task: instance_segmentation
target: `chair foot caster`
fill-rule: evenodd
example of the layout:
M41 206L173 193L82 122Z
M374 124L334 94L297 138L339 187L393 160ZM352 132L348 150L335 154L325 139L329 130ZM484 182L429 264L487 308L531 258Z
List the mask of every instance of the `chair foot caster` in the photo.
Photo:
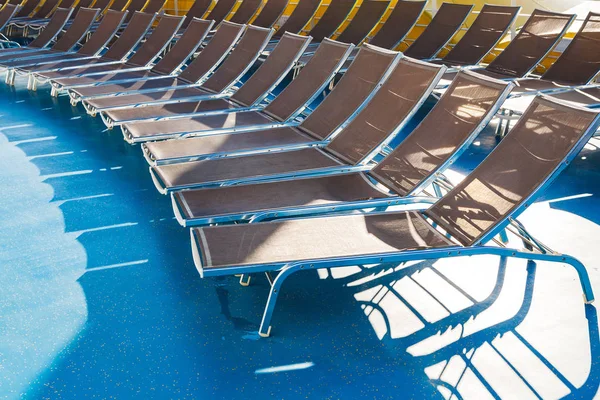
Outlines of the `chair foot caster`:
M239 284L242 286L246 287L250 285L251 278L252 277L248 275L248 276L241 275L240 278Z
M583 294L583 299L585 304L592 304L594 301L594 299L588 300L585 294Z
M260 331L259 332L259 336L265 338L269 337L271 332L271 326L269 326L267 331L268 332L264 333Z

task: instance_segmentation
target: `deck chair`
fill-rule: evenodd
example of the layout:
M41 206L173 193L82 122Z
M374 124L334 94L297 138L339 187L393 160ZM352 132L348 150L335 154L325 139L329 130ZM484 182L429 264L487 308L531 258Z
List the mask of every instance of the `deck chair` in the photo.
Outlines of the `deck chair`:
M105 12L105 6L101 3L92 7L93 4L98 3L93 0L79 0L75 6L73 7L73 4L70 5L63 0L59 5L60 7L65 8L73 8L73 11L72 16L75 16L81 8L96 8L100 9L100 16ZM23 36L30 36L31 31L37 32L46 26L50 19L51 18L42 18L40 19L36 19L22 24L24 29ZM71 18L65 26L65 30L69 28L72 22L73 18Z
M130 71L117 71L99 75L84 76L76 79L99 83L110 82L116 83L134 80L139 81L156 79L178 73L182 67L202 43L202 41L213 25L213 21L209 21L194 19L185 32L175 44L151 69L147 70L142 69ZM28 72L25 67L24 72Z
M498 6L485 4L481 9L478 16L473 22L465 34L440 62L450 67L470 66L479 64L488 53L495 48L495 47L505 35L514 22L520 10L520 6L511 7L509 6Z
M70 17L72 10L59 8L54 14L50 22L37 38L31 42L28 46L24 47L0 49L0 58L10 54L17 56L17 54L21 55L30 52L38 51L47 47L56 37L61 31Z
M309 33L313 38L313 42L319 42L326 38L331 37L339 28L348 17L355 5L356 1L354 0L331 0L331 1L324 13L317 23L310 29Z
M443 3L429 24L421 34L408 48L404 53L410 57L420 59L430 59L436 56L437 53L448 44L464 23L471 11L473 7L472 5L464 5L447 3Z
M85 63L71 68L62 67L60 71L44 73L44 76L55 76L59 73L66 73L65 75L71 76L104 75L108 73L150 69L152 64L161 54L170 43L172 38L178 30L182 22L184 17L173 16L169 15L163 15L159 23L148 38L135 52L127 61L117 62L104 62L96 64L92 60L89 64ZM57 92L61 90L60 86L55 85L53 80L53 91ZM34 71L38 77L40 75L39 71Z
M313 19L318 8L322 0L301 0L296 6L291 14L283 24L278 29L273 36L275 41L282 37L285 32L295 33L296 34L300 33L305 26Z
M20 9L20 5L16 4L6 3L0 10L0 48L11 47L21 47L18 43L11 41L5 34L1 33L8 24L13 17L17 14Z
M139 83L138 86L150 85L157 90L163 85L166 87L176 86L181 87L194 86L201 82L215 70L237 42L245 29L244 25L235 24L224 21L217 29L215 34L208 44L202 50L199 56L191 63L176 77L168 77L158 78L151 84L142 79ZM94 77L76 76L75 77L65 74L52 80L51 83L56 90L71 89L75 88L79 85L90 85ZM76 105L79 101L79 97L76 92L70 92L72 102ZM132 90L136 89L135 82L127 86ZM99 74L97 83L101 84L103 75Z
M109 9L121 11L128 11L129 0L115 0L110 4ZM131 14L135 14L136 11L132 11Z
M430 208L422 212L404 211L285 220L261 223L193 228L191 232L193 259L201 277L263 272L278 272L273 281L259 330L261 336L269 336L274 308L283 283L287 277L298 271L375 264L374 268L396 266L408 261L485 255L569 264L577 270L586 303L595 299L585 266L573 257L553 251L532 237L516 219L571 161L584 145L600 123L598 114L589 110L573 108L547 99L537 98L511 132L471 174ZM494 237L504 229L510 229L525 244L525 249L513 248L496 241Z
M183 23L181 29L182 30L186 29L189 24L190 24L192 20L197 19L201 19L208 9L211 4L212 0L196 0L191 7L187 12Z
M429 186L447 185L443 173L470 145L492 118L511 88L511 84L497 81L469 73L459 74L451 87L423 120L398 146L371 169L366 171L239 185L172 192L173 210L181 226L195 226L218 223L259 222L279 216L292 217L417 203L434 203L437 197L428 194ZM433 89L444 68L419 61L403 58L390 77L359 115L325 147L330 154L350 164L365 162L375 164L371 159L404 128ZM209 153L211 148L199 147L202 140L207 147L211 138L195 138L142 144L146 159L168 163L192 158L194 150ZM454 123L440 123L439 117L446 120L450 115ZM460 112L467 107L472 111L467 114ZM221 144L229 145L229 141L222 140ZM189 151L184 151L183 144L188 146ZM233 138L243 140L245 135ZM411 78L410 84L405 80Z
M529 74L546 55L550 53L563 36L574 19L576 15L549 12L535 9L528 19L512 41L487 67L476 69L479 73L500 79L514 79L523 77ZM453 78L454 72L448 72L442 82L448 82Z
M166 0L148 0L145 4L141 10L142 11L148 13L160 13L163 9L166 4Z
M50 16L53 12L58 7L61 0L45 0L38 9L37 6L41 4L39 2L28 0L23 6L20 13L16 15L13 21L11 21L11 25L16 25L22 22L26 22L29 20L33 20L46 18ZM60 7L63 8L69 8L73 3L69 1L68 7ZM34 7L30 9L30 7Z
M206 19L215 21L215 25L221 23L230 13L238 0L218 0L214 7L212 9L207 16Z
M100 57L94 59L82 60L69 60L56 62L28 68L27 71L30 73L29 80L30 87L35 88L38 83L45 83L50 79L72 74L78 71L103 71L104 65L120 63L127 59L128 55L136 48L152 25L156 15L137 12L126 29L114 43L110 45L107 51ZM122 11L108 10L105 17L116 18L128 11ZM52 94L56 96L59 92L59 88L53 88Z
M46 61L50 62L60 60L68 59L72 56L77 59L76 53L71 50L82 40L97 17L99 13L100 9L94 9L82 8L75 17L74 22L71 26L51 48L31 52L27 52L22 55L18 54L14 55L0 56L0 68L6 69L6 83L13 85L16 74L15 68L24 67L30 65L37 65Z
M213 154L203 154L207 158L196 161L156 166L149 169L157 190L164 195L174 191L197 188L226 186L307 177L315 177L366 171L374 167L370 162L379 150L380 141L372 141L364 142L360 132L354 131L347 135L337 135L325 146L264 154L253 154L228 158L214 159ZM454 116L448 126L438 120L427 119L426 127L430 130L441 132L434 139L438 144L447 133L451 137L455 130L463 129L470 131L481 122L477 119L474 125L469 118L480 117L485 113L479 108L475 106L471 116L470 102L475 102L468 98L464 99L465 94L476 93L475 89L481 86L476 83L469 86L474 80L467 77L460 79L450 99L455 100L454 95L459 95L462 91L462 106L449 114ZM493 82L496 86L496 90L486 89L482 92L489 107L499 106L496 101L497 96L489 96L490 92L500 96L507 86L501 82ZM239 140L243 141L253 133L239 135ZM440 108L441 114L448 115L449 108ZM234 145L238 135L234 135L230 140ZM373 116L373 109L364 112ZM312 120L313 113L306 118ZM411 145L418 147L419 141ZM444 153L445 148L437 152ZM313 132L316 137L320 132ZM469 109L468 113L464 112L465 108ZM391 167L387 163L384 168ZM416 169L412 173L415 178ZM427 158L432 157L430 153Z
M247 24L257 12L262 4L262 0L243 0L243 1L233 15L229 20L230 22L242 24Z
M278 86L291 70L311 40L311 36L303 36L286 33L280 40L279 44L250 77L230 96L222 96L217 99L196 101L181 101L176 103L152 105L141 107L102 111L100 114L106 126L110 128L126 123L145 120L159 120L187 116L210 115L232 112L255 111L264 108L271 93Z
M225 116L214 116L183 118L175 120L165 121L131 123L121 125L125 140L132 143L180 137L190 133L190 126L193 130L198 126L213 133L240 132L263 129L271 127L292 125L295 118L303 112L307 106L313 102L328 85L342 65L354 45L340 43L328 39L324 41L311 60L279 95L261 111L251 111L235 113L229 113Z
M399 0L396 4L394 9L389 16L379 31L368 42L373 45L393 50L401 43L416 24L422 13L427 2L425 1L415 1Z
M134 82L118 84L111 84L92 87L70 88L69 93L74 101L84 100L83 106L93 115L106 109L117 109L127 107L131 101L133 106L142 107L153 102L150 100L146 101L146 96L158 103L161 97L165 101L176 101L188 98L208 98L221 97L249 70L272 35L272 29L249 26L232 52L209 78L201 84L180 79L181 76L143 82ZM136 103L139 99L143 103ZM214 63L211 68L217 67Z
M253 25L261 27L270 28L279 20L286 8L288 4L288 0L268 0L267 2L252 23Z

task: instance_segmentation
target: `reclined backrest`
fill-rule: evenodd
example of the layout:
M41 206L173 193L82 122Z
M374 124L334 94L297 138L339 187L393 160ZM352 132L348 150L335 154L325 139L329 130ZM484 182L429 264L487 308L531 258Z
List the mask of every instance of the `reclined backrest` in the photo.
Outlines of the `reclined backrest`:
M166 3L166 0L148 0L145 4L141 10L148 13L158 13L162 10Z
M101 51L114 36L119 29L124 20L127 11L123 11L107 10L98 27L96 30L78 52L79 54L88 55L94 55Z
M215 93L219 93L229 88L248 71L260 55L269 41L274 31L269 28L262 28L249 25L244 34L229 56L224 61L207 81L202 84L202 89Z
M231 100L243 106L249 106L263 100L274 87L279 84L291 69L302 54L311 40L311 36L302 36L289 33L285 33L277 45L266 59L261 65L243 85L232 95Z
M20 10L16 15L16 17L28 17L35 9L40 3L41 0L26 0L24 4L23 3ZM16 3L19 4L21 3Z
M600 14L590 12L580 29L571 42L561 55L550 67L541 78L549 80L571 85L575 85L586 84L594 78L600 69Z
M385 23L373 38L369 42L370 44L390 49L393 49L399 45L416 23L421 15L427 2L425 1L415 1L399 0L394 9L387 19Z
M468 16L473 6L471 5L466 5L446 3L442 3L442 5L429 24L421 34L405 52L407 56L419 59L426 59L434 57L452 38L460 28Z
M301 0L296 6L291 14L283 24L282 24L274 35L274 37L281 37L285 32L296 33L300 33L304 26L309 23L315 14L320 4L321 0Z
M168 15L163 15L158 24L154 29L152 33L128 61L128 64L133 65L142 66L146 65L158 56L170 42L179 29L183 21L184 17Z
M403 127L418 110L441 77L445 67L403 57L394 68L389 77L365 107L326 147L326 151L351 164L357 164L378 147L387 141Z
M121 60L127 56L138 44L142 40L152 24L156 16L155 14L149 14L137 11L134 14L127 26L116 41L112 44L102 58L113 60Z
M301 113L308 103L309 103L321 92L339 69L347 58L353 46L328 39L324 39L317 49L310 61L304 66L298 75L270 104L265 107L264 112L277 120L284 121L289 119Z
M129 9L128 4L129 4L129 0L114 0L110 6L109 8L113 10L123 11L127 8L128 12L129 10L129 15L133 14L137 11L140 11L138 10L131 10Z
M310 35L312 36L314 41L319 42L335 33L351 12L357 0L331 0L331 1L321 18L310 31Z
M336 40L346 43L351 43L357 45L364 39L380 20L390 3L388 0L364 0L357 12L352 20Z
M458 155L457 150L465 148L486 125L493 116L512 87L512 84L463 71L458 74L448 89L424 119L404 141L372 170L372 175L398 194L405 196L412 192L426 180L445 163Z
M521 77L530 72L545 55L549 52L565 33L575 16L570 14L555 13L536 9L529 18L516 36L510 43L488 66L485 70L515 77Z
M182 25L182 29L186 28L195 17L201 19L208 9L212 1L213 0L196 0L186 14L185 20Z
M224 20L231 11L236 3L237 0L218 0L218 1L212 10L211 10L206 19L210 20L214 20L217 25Z
M143 10L143 9L146 4L147 0L129 0L128 4L127 4L126 8L130 13L129 15L133 14L136 11L142 11L147 12Z
M464 245L480 244L489 241L504 224L509 217L514 218L532 202L534 198L577 154L597 129L600 115L595 111L566 105L550 98L537 97L507 135L479 166L452 190L424 213Z
M15 15L19 10L21 6L17 5L8 3L7 2L0 12L0 30L2 30L6 25Z
M349 118L353 115L370 96L378 86L398 57L399 53L392 51L364 44L360 49L358 53L348 69L333 89L317 107L300 124L299 129L317 139L323 140L332 134Z
M272 27L276 23L283 13L288 4L288 0L268 0L268 1L252 24L256 26L265 27Z
M476 19L462 38L443 59L445 65L474 65L479 63L485 56L500 41L512 24L519 13L520 7L500 6L488 5L484 5Z
M245 30L245 25L236 24L225 21L223 21L217 28L215 33L210 41L202 50L200 54L179 76L180 79L192 83L199 81L216 68L221 61L227 56L232 48Z
M254 15L258 10L263 0L243 0L239 7L233 15L229 20L231 22L243 24L247 24Z
M67 22L70 17L72 13L72 9L58 8L42 32L38 36L36 39L29 44L29 47L42 48L48 45L58 34L62 29Z
M81 8L75 17L71 25L62 37L52 46L52 50L64 52L69 51L82 39L96 19L99 14L100 10L97 9Z
M74 14L75 16L77 12L80 7L73 7L73 6L76 1L77 0L60 0L60 2L56 5L64 8L73 8L74 10L73 16ZM48 14L46 14L47 16L51 15L52 11ZM91 8L86 6L85 8Z
M94 2L94 0L80 0L73 8L73 14L76 15L81 8L92 8L92 5ZM94 6L93 8L98 8L100 11L101 15L104 11L104 7L101 3L99 6ZM60 5L64 7L64 1L60 3L62 4Z
M214 22L200 19L193 19L186 29L181 37L177 40L175 44L165 55L151 70L161 74L171 74L183 65L188 58L193 54L202 43L204 39L209 32Z
M46 0L41 6L32 16L32 18L48 18L59 4L62 0ZM65 6L61 6L61 8L65 8L70 9L72 4L68 4Z
M103 13L108 10L110 5L111 5L111 1L109 0L95 0L97 1L93 1L95 8L99 8L102 10L102 14ZM114 10L117 11L123 11L121 10Z

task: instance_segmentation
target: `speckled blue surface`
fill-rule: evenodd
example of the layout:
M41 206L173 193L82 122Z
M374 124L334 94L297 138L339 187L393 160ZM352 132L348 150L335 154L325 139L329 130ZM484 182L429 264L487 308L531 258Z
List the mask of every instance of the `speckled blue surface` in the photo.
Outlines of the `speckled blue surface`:
M106 132L101 122L70 106L66 98L52 99L46 87L30 94L21 80L15 89L0 85L0 258L0 398L74 398L318 399L491 398L594 398L600 383L600 347L596 307L584 306L575 272L565 266L482 257L414 264L381 272L353 270L298 274L287 281L275 312L272 338L259 340L256 332L268 291L267 281L258 276L249 288L238 286L236 277L200 280L190 256L188 232L174 221L169 200L155 191L138 148L124 144L118 131ZM545 243L582 259L589 269L595 291L600 295L598 248L600 233L600 157L596 147L591 145L521 220ZM454 175L468 173L496 143L490 128L459 161Z

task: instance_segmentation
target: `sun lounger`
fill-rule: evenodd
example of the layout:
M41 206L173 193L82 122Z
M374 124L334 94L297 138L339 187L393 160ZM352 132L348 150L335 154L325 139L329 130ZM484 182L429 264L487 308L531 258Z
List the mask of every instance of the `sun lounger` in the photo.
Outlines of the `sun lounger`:
M153 140L180 137L190 133L190 127L200 127L207 132L218 133L249 131L293 124L293 120L324 90L344 62L353 46L329 40L324 41L315 54L314 58L303 68L295 79L267 106L260 112L254 111L230 113L225 116L216 116L185 118L169 121L143 122L120 125L126 140L131 143Z
M237 0L218 0L217 2L206 18L206 19L215 21L215 25L221 23L229 14L232 10Z
M354 7L357 0L331 0L331 1L324 13L315 25L310 29L309 33L313 38L313 42L319 42L326 38L328 38L335 33L347 18Z
M599 114L588 110L572 108L547 99L537 98L516 126L480 165L459 184L430 208L424 211L405 211L283 220L262 223L204 227L191 229L193 259L201 277L267 272L278 273L270 283L271 288L259 330L261 336L269 336L274 308L283 283L291 274L299 271L362 265L375 265L371 268L397 266L410 261L485 255L569 264L577 270L586 303L595 299L585 266L573 257L553 251L535 239L516 219L572 160L600 124ZM493 240L505 228L515 233L516 238L523 241L525 249L510 247Z
M420 17L427 2L425 1L413 1L399 0L396 4L394 9L381 28L369 42L370 44L392 50L400 44L415 25Z
M102 119L109 128L125 123L146 120L159 120L187 116L208 115L264 109L267 98L280 83L290 71L311 40L311 36L303 36L286 33L281 39L278 45L254 73L230 96L224 96L217 99L198 101L182 101L169 104L147 105L143 107L109 110L101 112Z
M36 32L42 29L47 25L51 18L41 18L39 19L35 18L30 21L26 22L22 22L20 21L18 25L22 25L23 32L23 36L30 36L32 31ZM100 4L96 5L94 0L79 0L74 8L63 0L59 5L60 7L65 8L73 8L73 12L71 17L75 16L81 8L96 8L100 9L100 16L104 13L105 9L105 5L100 2ZM65 29L69 28L74 18L71 18L65 26ZM93 3L95 5L92 7Z
M194 18L201 19L208 9L212 1L213 0L196 0L186 14L185 19L182 25L181 30L185 29L190 23Z
M122 63L137 46L150 28L154 20L156 15L136 12L134 17L120 36L108 49L102 56L94 59L82 60L69 60L56 62L28 68L28 72L30 73L29 84L31 88L35 88L37 84L46 82L52 78L58 78L90 70L95 71L103 71L103 65ZM125 12L120 11L108 10L105 17L106 18L122 19ZM57 96L60 88L53 88L52 94Z
M262 3L262 0L243 0L239 7L229 20L230 22L242 24L247 24L257 12L260 7Z
M301 0L296 6L291 14L275 33L273 37L276 41L286 32L298 34L313 18L322 0Z
M424 202L435 203L435 196L426 195L429 186L446 185L443 173L468 147L490 120L511 89L511 85L470 74L461 74L450 90L443 95L438 103L418 126L396 148L369 171L316 177L307 177L262 183L179 191L172 193L174 212L181 225L191 226L221 223L256 222L275 218L328 213ZM427 97L442 74L444 68L419 61L403 58L390 77L365 108L328 146L331 154L349 163L358 163L369 160L405 126ZM146 158L170 162L183 159L186 151L182 145L189 141L187 155L191 155L207 137L149 143L142 145ZM466 106L472 111L468 114L460 113ZM450 117L453 121L440 123L439 118L446 120ZM229 141L222 140L224 147L229 146ZM405 83L407 77L411 77L410 84ZM208 152L210 148L203 147L201 151ZM233 138L243 140L245 135Z
M17 13L20 9L20 5L7 3L0 9L0 32L7 26L10 21ZM10 41L10 39L2 33L0 33L0 44L0 48L4 48L4 46L19 47L18 43Z
M272 35L272 29L249 26L233 51L210 77L200 85L187 83L175 77L169 77L162 79L138 83L138 82L104 85L92 87L73 88L68 91L73 101L84 100L84 106L92 116L103 110L123 108L136 105L142 107L153 102L145 98L154 99L156 103L163 97L163 101L192 98L220 98L232 86L251 68ZM118 96L119 91L124 95Z
M394 167L406 172L401 181L385 181L390 179L386 171L392 164L373 168L372 160L388 137L384 136L372 141L359 130L352 129L349 133L343 131L322 147L302 148L298 150L222 158L217 159L211 154L202 154L199 161L188 162L151 167L150 172L157 189L164 194L180 190L196 188L228 186L258 182L351 173L372 170L384 184L400 186L409 180L420 178L419 174L425 170L428 164L437 161L420 159L420 154L397 160ZM439 106L435 116L453 117L448 125L437 118L428 118L419 127L430 132L440 132L431 141L437 145L456 134L463 134L476 128L483 129L480 118L487 117L492 118L499 105L496 100L502 95L507 85L502 82L490 82L487 86L478 82L479 78L464 74L454 84L452 93ZM363 116L357 122L364 127L373 122L370 118L378 111L366 106ZM318 108L300 125L305 132L316 121L314 116ZM427 154L426 158L441 159L448 146ZM421 150L420 141L413 142L409 141L406 146ZM241 142L252 137L253 133L239 134ZM324 138L319 136L320 128L314 128L309 130L322 141ZM230 139L233 147L239 135L233 135ZM478 101L488 106L473 106ZM455 109L456 101L461 101L460 107ZM393 160L397 153L392 152L389 157ZM495 112L488 116L490 110ZM369 118L365 123L364 118Z
M258 15L251 24L261 27L266 27L271 28L278 21L285 10L288 4L288 0L268 0Z

